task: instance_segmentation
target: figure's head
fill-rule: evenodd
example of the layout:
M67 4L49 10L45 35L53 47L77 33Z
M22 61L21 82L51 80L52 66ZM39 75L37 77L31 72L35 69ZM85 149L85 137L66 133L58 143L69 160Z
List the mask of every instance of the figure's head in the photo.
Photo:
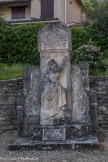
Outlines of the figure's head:
M55 70L53 69L57 68L57 64L55 60L53 59L49 61L48 64L48 69L51 70Z

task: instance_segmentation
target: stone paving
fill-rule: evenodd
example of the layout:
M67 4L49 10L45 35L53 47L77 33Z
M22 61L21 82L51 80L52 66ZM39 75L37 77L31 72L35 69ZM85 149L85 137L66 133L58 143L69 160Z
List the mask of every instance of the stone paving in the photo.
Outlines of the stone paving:
M34 150L30 151L10 151L8 150L8 146L9 142L15 138L16 138L16 131L11 131L4 133L0 134L0 162L36 162L108 162L108 132L106 133L106 137L105 142L102 142L101 145L100 149L97 150L92 148L93 149L88 149L74 150L70 150L52 151L38 151Z

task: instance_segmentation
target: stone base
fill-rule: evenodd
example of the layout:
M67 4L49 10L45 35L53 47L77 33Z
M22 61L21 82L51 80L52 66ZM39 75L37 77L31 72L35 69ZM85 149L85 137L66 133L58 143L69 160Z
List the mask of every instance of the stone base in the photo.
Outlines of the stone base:
M40 140L40 141L45 139L46 134L47 132L47 137L46 141L48 139L50 140L54 138L55 141L62 140L72 140L76 138L81 138L86 136L93 135L92 126L90 125L88 125L74 124L63 126L64 125L60 126L42 126L38 125L34 124L36 125L31 125L24 130L23 134L19 134L19 136L28 137L29 139L29 137L34 140ZM45 131L43 130L48 130L50 131ZM57 137L56 135L57 133Z
M98 140L96 136L93 136L89 135L91 136L81 138L73 139L73 140L57 141L40 141L27 138L21 137L23 138L18 138L13 141L9 144L9 150L20 150L20 149L24 150L28 149L33 150L33 149L40 150L56 150L69 149L73 149L83 147L98 147L99 145Z

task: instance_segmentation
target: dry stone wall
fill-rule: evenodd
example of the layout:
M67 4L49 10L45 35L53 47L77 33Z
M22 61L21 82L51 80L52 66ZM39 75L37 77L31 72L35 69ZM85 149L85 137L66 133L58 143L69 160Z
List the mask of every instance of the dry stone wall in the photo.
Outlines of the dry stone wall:
M0 133L5 131L8 130L15 129L17 125L17 106L19 105L23 105L23 82L22 78L17 78L19 79L6 80L8 81L4 80L1 80L0 83Z
M99 115L98 113L99 117L98 115L99 126L106 129L107 128L108 130L108 77L97 77L94 76L90 77L90 86L91 90L95 90L96 91L98 106L98 111Z
M1 80L0 83L0 133L5 131L8 130L16 129L17 125L17 108L21 106L23 106L23 78L17 78L19 79L6 80L8 81ZM91 90L96 92L98 105L99 107L99 112L98 110L99 116L98 120L99 122L99 126L102 128L108 129L108 77L90 77L90 88Z

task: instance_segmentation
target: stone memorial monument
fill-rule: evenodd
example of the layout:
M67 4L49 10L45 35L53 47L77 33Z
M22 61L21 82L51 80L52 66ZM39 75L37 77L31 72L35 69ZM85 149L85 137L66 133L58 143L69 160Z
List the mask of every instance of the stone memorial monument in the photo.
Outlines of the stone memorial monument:
M70 58L71 44L71 33L67 26L59 22L54 23L49 23L43 28L39 31L38 39L38 43L40 55L40 68L38 67L24 68L24 106L18 106L18 131L19 137L10 143L9 149L17 149L26 148L42 150L47 149L68 148L78 147L88 145L98 145L98 141L97 137L93 131L93 124L91 119L90 110L89 86L88 73L88 65L71 65Z

